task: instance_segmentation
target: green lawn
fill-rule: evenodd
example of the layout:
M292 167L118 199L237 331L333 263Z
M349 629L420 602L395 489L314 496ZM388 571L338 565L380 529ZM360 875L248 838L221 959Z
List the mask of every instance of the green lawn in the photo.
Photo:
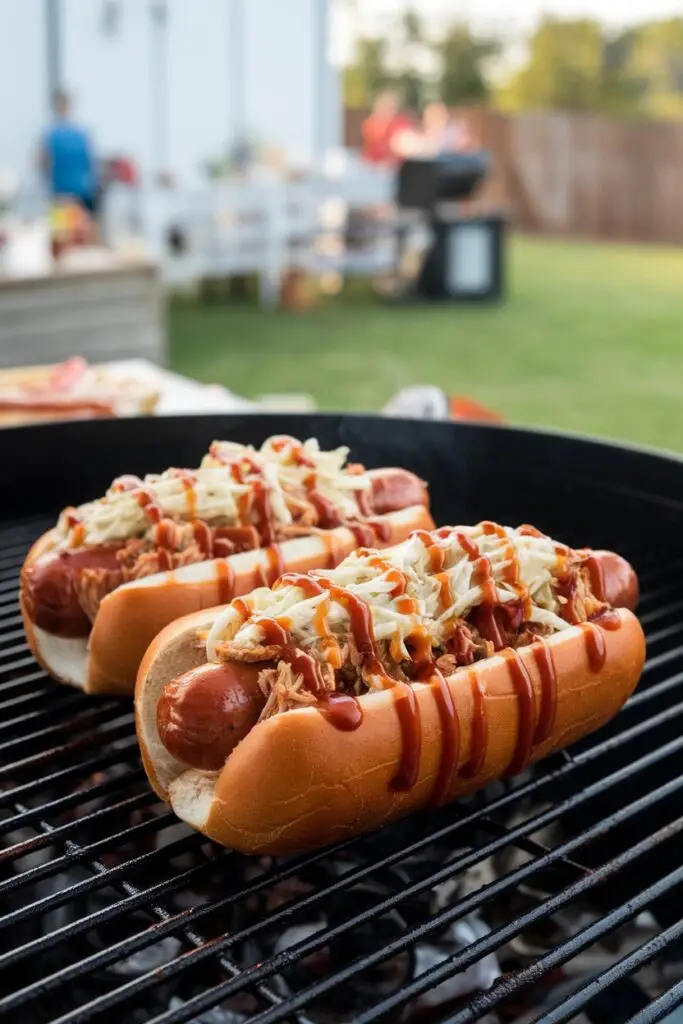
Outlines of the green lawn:
M246 396L289 390L311 392L323 408L376 411L397 388L416 383L435 383L451 392L468 394L495 408L516 423L559 427L683 450L683 250L608 246L515 238L511 244L508 300L499 307L390 307L363 290L325 303L306 313L263 313L253 306L214 299L203 305L184 300L173 303L170 319L172 368L204 381L219 382Z

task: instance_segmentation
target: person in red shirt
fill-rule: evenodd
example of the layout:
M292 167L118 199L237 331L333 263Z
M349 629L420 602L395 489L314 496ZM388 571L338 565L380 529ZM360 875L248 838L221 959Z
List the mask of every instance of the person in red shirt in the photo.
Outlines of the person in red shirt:
M399 142L401 135L414 131L414 124L410 117L401 111L397 95L389 90L379 94L374 101L372 112L363 122L362 127L363 148L362 155L367 162L374 164L394 164L401 159Z

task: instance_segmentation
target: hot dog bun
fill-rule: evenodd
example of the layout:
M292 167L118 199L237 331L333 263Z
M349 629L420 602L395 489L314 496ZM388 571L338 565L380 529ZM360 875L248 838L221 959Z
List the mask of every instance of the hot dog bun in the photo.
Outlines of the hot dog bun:
M23 565L20 603L25 630L30 649L43 668L59 681L91 693L109 693L132 696L137 670L145 650L163 627L179 617L220 604L260 586L271 572L270 549L264 548L244 552L222 559L200 562L167 572L150 575L118 587L103 599L95 618L89 637L69 637L57 636L38 626L31 617L26 598L25 575L37 559L54 547L54 534L50 530L33 545ZM359 545L356 536L346 526L288 540L276 545L283 571L303 571L335 565ZM428 508L423 503L381 515L389 528L381 546L394 545L409 536L413 530L434 527ZM382 487L383 475L379 470L377 490L385 508L397 500L391 489Z
M172 679L205 662L206 654L197 634L212 627L216 610L197 614L168 626L150 646L139 669L135 700L136 722L143 761L153 787L182 820L217 842L249 854L282 855L307 850L371 830L431 804L444 746L442 722L430 684L412 684L418 706L422 739L417 783L405 792L395 792L390 784L401 756L402 736L393 690L363 694L359 699L363 713L362 725L351 733L336 730L317 707L298 708L260 722L232 752L220 773L187 769L170 755L158 737L156 711L163 687ZM586 638L596 625L572 627L547 639L557 673L557 700L555 721L548 737L533 748L532 761L539 760L589 734L613 717L635 688L644 664L645 644L642 628L631 610L619 609L617 628L603 629L605 660L597 670ZM460 748L455 769L444 797L447 802L478 789L501 777L510 766L522 721L522 709L505 656L496 655L476 664L476 678L481 695L486 738L484 757L472 777L462 777L473 751L475 704L471 670L460 669L446 679L460 728ZM543 685L532 644L516 652L533 681L535 704L539 707Z

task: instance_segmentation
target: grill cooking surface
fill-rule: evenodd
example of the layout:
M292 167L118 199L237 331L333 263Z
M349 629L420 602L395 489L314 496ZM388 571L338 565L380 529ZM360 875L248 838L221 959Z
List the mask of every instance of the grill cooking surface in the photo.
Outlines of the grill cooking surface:
M34 662L25 646L17 600L17 574L29 543L54 521L24 520L0 526L0 977L0 1019L36 1022L200 1022L204 1024L404 1021L657 1021L683 1002L682 775L683 728L683 556L671 560L670 511L662 514L661 532L652 512L646 537L616 522L609 538L639 569L642 591L640 615L648 636L649 658L640 687L614 724L523 776L435 814L421 815L334 849L284 861L248 859L216 847L178 823L148 788L138 757L129 703L89 698L53 683ZM599 536L551 523L557 538L572 543L606 543L604 527Z

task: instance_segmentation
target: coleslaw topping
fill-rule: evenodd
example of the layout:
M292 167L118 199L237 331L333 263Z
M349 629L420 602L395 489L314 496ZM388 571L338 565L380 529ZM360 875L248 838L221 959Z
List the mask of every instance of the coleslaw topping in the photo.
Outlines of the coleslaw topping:
M214 442L197 470L170 469L160 474L117 478L102 498L62 512L56 528L56 542L66 547L102 544L151 535L160 518L167 517L180 522L200 519L212 525L248 525L259 515L266 516L279 526L290 526L301 512L311 508L311 493L338 511L340 520L358 518L360 513L358 495L372 488L369 476L361 467L347 465L348 448L343 447L323 452L314 438L301 442L289 436L270 437L260 448L222 441ZM258 512L257 493L261 493L264 507Z
M217 618L206 640L208 660L221 661L221 648L228 644L233 653L256 651L265 641L259 619L269 619L286 625L294 645L304 648L315 646L319 657L334 649L332 644L319 644L321 615L316 613L322 602L328 603L324 615L327 630L336 635L348 633L351 625L345 591L365 601L370 611L375 640L390 642L393 661L412 658L405 642L418 635L428 635L434 648L444 645L452 637L459 621L485 602L494 605L522 602L524 621L556 633L573 625L560 615L563 599L552 584L573 566L584 561L587 554L569 548L528 527L512 528L486 522L473 526L461 526L429 532L419 530L401 544L380 552L362 548L351 554L335 569L312 571L306 575L325 584L324 592L310 596L301 586L283 579L272 588L258 588L249 597L250 613L245 617L244 601L233 602Z

